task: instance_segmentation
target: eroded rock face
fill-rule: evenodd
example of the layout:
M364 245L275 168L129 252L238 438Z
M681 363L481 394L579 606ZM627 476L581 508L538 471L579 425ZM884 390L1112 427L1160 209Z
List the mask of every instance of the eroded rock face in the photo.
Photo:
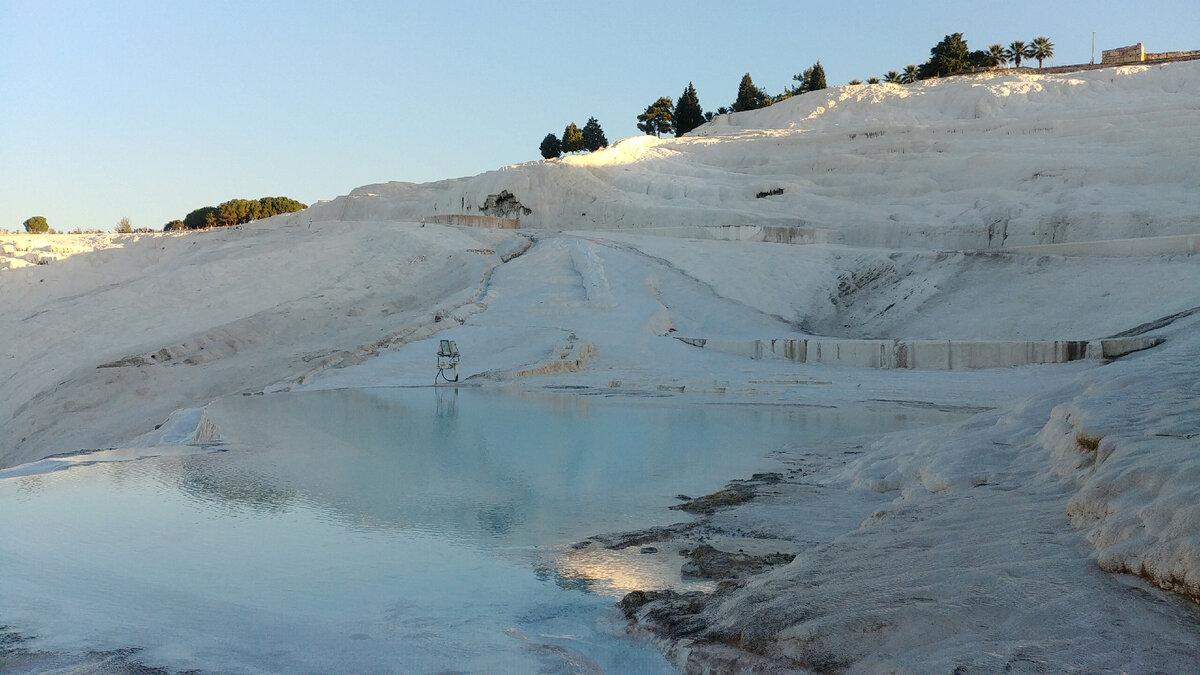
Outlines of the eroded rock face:
M510 191L504 190L497 194L489 194L480 211L487 215L504 218L518 218L523 215L532 215L532 210L524 206Z
M642 635L656 643L670 660L684 672L731 672L754 673L798 672L802 665L784 657L767 654L768 640L747 630L735 634L717 629L719 606L725 595L719 588L717 593L663 591L635 591L626 595L618 604L631 624L640 628Z
M709 621L703 614L709 603L709 595L701 592L692 592L682 593L670 590L650 591L631 591L617 604L626 617L631 620L639 618L661 636L675 639L696 635L704 631L709 625Z

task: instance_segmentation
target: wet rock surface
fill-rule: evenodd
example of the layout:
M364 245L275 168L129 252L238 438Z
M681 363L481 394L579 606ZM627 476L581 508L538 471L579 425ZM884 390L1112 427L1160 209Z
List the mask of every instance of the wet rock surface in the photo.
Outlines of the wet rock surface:
M708 495L686 501L670 508L699 514L710 514L722 509L738 505L751 500L762 486L780 482L783 477L777 473L761 473L753 475L750 479L732 481L723 489Z
M680 569L681 580L699 579L717 582L712 592L663 589L630 591L617 603L630 625L632 631L654 641L674 663L688 672L793 672L802 665L771 651L768 642L779 628L733 632L720 624L721 608L735 590L743 588L752 578L793 561L796 554L783 552L749 553L742 549L726 550L736 538L745 534L731 531L713 522L712 514L746 503L785 479L779 473L761 473L748 479L731 481L725 488L709 495L686 501L670 508L700 514L694 522L598 537L576 544L577 548L599 543L611 549L620 549L655 542L692 542L693 546L678 551L685 560ZM771 539L764 539L762 544L770 546Z
M735 579L764 572L776 566L789 563L795 558L794 554L777 552L764 555L752 555L741 552L725 552L707 544L703 544L684 553L688 560L682 567L681 574L685 577L712 579L720 581Z
M673 639L700 634L709 624L709 620L702 616L709 604L710 594L699 592L679 592L670 590L644 591L631 591L619 601L618 606L627 618L652 624L654 632Z
M642 547L648 544L669 540L688 533L702 523L698 522L689 523L681 523L669 526L655 527L635 531L593 536L571 546L576 550L586 549L594 545L598 545L611 550L622 550L633 547Z
M95 650L80 654L28 649L22 645L33 638L17 632L7 625L0 625L0 673L43 673L47 672L88 674L101 673L108 675L197 675L201 672L196 670L172 671L164 668L148 666L138 659L142 649L137 647L130 647L112 650Z

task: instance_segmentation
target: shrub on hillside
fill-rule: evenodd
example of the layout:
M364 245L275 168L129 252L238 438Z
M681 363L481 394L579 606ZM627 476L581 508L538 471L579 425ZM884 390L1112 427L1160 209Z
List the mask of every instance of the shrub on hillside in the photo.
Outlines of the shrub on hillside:
M183 228L192 229L221 226L225 227L243 224L251 221L306 209L307 205L288 197L264 197L257 200L234 199L223 203L216 207L207 206L191 211L182 222ZM179 229L176 225L179 221L173 221L163 228Z
M35 216L25 220L23 224L27 233L47 233L50 229L46 218L42 216Z

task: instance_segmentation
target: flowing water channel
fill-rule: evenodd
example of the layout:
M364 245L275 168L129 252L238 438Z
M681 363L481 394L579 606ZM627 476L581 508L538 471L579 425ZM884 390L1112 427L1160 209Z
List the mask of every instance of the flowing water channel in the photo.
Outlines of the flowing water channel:
M207 411L221 438L211 444L106 451L73 457L57 471L0 471L0 671L29 672L78 667L106 672L152 668L178 672L671 672L666 662L651 646L625 638L615 601L647 573L597 564L591 574L566 573L560 562L571 544L592 535L687 520L686 514L668 510L680 493L696 496L720 489L727 480L777 467L765 454L790 443L885 431L949 420L948 413L881 405L829 408L714 403L714 398L511 394L468 389L426 388L320 391L221 399Z

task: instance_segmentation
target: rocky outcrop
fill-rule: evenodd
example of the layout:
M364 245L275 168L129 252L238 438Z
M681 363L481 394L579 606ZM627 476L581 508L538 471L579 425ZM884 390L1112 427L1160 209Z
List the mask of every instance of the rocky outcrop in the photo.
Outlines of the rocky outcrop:
M533 213L531 209L524 206L510 191L503 190L498 194L490 194L486 199L484 205L478 209L486 215L503 218L519 218L523 215L529 215Z

